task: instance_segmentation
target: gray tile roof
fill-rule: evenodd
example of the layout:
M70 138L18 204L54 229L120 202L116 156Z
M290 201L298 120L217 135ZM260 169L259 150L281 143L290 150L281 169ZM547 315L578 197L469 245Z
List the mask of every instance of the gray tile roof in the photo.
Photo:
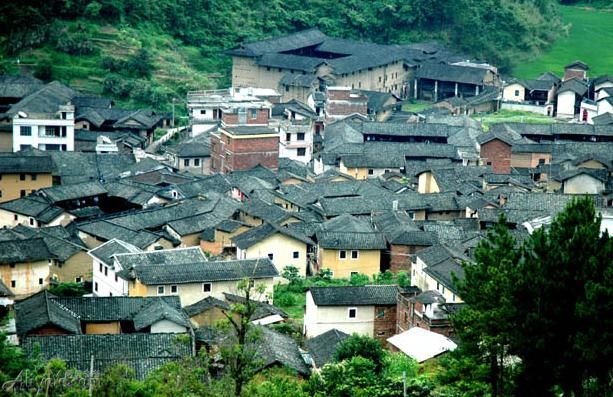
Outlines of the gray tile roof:
M34 174L43 173L51 173L55 168L54 164L51 157L47 155L32 155L28 152L18 152L16 153L4 153L0 154L0 174L21 173L30 173Z
M321 368L326 364L333 361L338 344L349 337L350 335L336 329L332 329L313 338L308 339L305 343L308 351L316 366L316 367Z
M563 92L570 91L580 96L582 96L586 93L588 89L588 85L584 82L577 78L573 78L562 82L560 86L557 91L558 95Z
M442 245L435 245L417 253L416 256L425 263L424 272L428 274L455 294L458 292L454 281L454 276L461 280L464 278L464 269L461 265L462 261L469 261L468 257L449 248Z
M368 285L366 286L341 286L319 287L312 287L308 290L311 292L314 302L318 306L359 306L382 305L395 305L398 288L396 285Z
M112 239L97 247L89 251L90 255L98 259L103 263L109 266L113 266L113 256L117 254L134 253L142 251L138 248L130 244L117 239Z
M107 241L116 238L123 241L128 241L133 245L143 250L164 237L160 234L151 232L144 230L140 230L136 231L104 220L99 221L92 221L75 225L76 229L95 237L100 240Z
M311 73L301 74L296 74L286 73L279 82L280 85L288 86L307 87L311 87L318 79L316 75Z
M0 75L0 98L22 98L42 88L44 84L41 80L28 76Z
M16 329L18 335L22 336L39 328L50 325L60 328L71 334L81 334L81 325L76 315L56 302L53 295L46 290L42 291L16 303L15 305Z
M43 238L32 238L30 239L4 241L0 241L0 263L5 264L11 264L40 261L44 261L56 258L50 251Z
M255 304L256 308L250 320L253 321L265 318L269 316L277 315L285 319L289 317L286 312L276 306L264 302L256 301L252 300L251 302ZM224 292L224 296L227 302L231 304L242 303L246 302L245 298L240 296Z
M190 329L191 324L187 316L180 307L177 307L170 304L165 300L158 299L149 301L133 318L135 330L137 331L141 331L159 321L166 320ZM180 306L180 301L176 299L179 304Z
M143 333L128 334L45 336L27 337L22 342L22 347L29 356L40 349L41 357L46 360L57 358L64 360L69 367L73 367L83 371L89 371L91 357L94 356L94 372L100 373L117 364L125 364L135 370L138 379L143 379L152 371L169 362L177 360L192 354L192 342L189 334L160 333L151 334ZM187 337L187 343L178 340L181 335Z
M308 376L310 371L305 362L297 344L290 336L281 334L265 327L258 326L259 337L256 343L257 355L262 362L262 368L266 368L277 365L283 366L295 371L302 376Z
M47 227L41 228L32 228L22 225L18 225L13 230L22 235L22 239L42 238L49 251L53 256L54 258L64 262L79 252L86 251L87 249L84 244L78 237L70 235L66 229L62 226Z
M146 285L169 284L179 284L203 282L228 281L239 280L246 278L256 279L278 277L279 274L272 262L267 258L224 261L206 261L195 263L178 265L174 264L138 265L134 266L134 272L139 281Z
M47 84L38 90L28 95L12 106L6 113L13 118L19 112L38 114L54 114L60 111L58 106L68 104L72 98L76 95L75 91L59 82L55 81Z
M230 310L230 305L224 301L211 296L208 296L188 306L184 307L184 310L189 317L192 317L207 311L213 308L218 308L226 310Z
M42 189L37 193L49 199L51 203L55 203L64 201L103 195L107 193L107 190L98 182L87 182L61 186L58 186Z
M29 216L43 223L49 223L64 213L64 209L54 205L44 198L33 195L32 195L2 203L0 203L0 209L19 214Z
M202 262L206 262L208 260L199 247L187 247L189 248L170 249L132 253L125 253L115 254L115 258L121 265L123 269L129 269L136 266L152 266L156 265L167 266L176 266L185 265Z
M482 68L444 64L440 63L428 63L419 68L416 73L416 77L420 79L427 79L443 81L463 83L468 84L483 85L487 70Z

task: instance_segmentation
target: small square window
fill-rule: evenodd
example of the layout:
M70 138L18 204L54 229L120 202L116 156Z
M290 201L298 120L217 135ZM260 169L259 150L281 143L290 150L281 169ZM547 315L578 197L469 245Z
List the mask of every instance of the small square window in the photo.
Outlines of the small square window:
M35 222L34 218L29 218L29 222L30 226L34 226Z
M200 159L194 159L194 166L196 167L200 166Z
M36 181L37 179L37 174L31 174L31 179L32 181Z
M75 281L76 283L80 283L82 282L82 278L80 277L75 277Z
M358 259L359 255L359 251L355 250L352 250L351 253L351 258L354 259Z
M518 97L520 95L520 91L519 90L515 90L514 92L514 96Z
M374 170L372 169L368 169L368 175L373 175L374 174Z
M157 289L157 294L159 295L163 295L165 292L165 287L163 286L158 286Z
M300 141L304 141L305 139L305 133L301 132L299 133L297 133L297 140Z
M354 275L356 276L360 273L356 271L352 271L351 273L350 271L350 277L351 279Z
M39 279L38 282L39 280L39 285L43 285L43 278L39 278Z
M268 257L271 261L272 259L273 261L274 255L273 253L269 253L268 256Z
M25 181L26 179L26 175L24 174L20 174L20 181Z
M32 127L30 126L20 126L20 135L23 136L31 136L32 134Z
M299 257L299 251L294 251L292 256L293 256L294 259L298 259Z
M347 257L347 252L344 250L340 250L339 253L339 259L346 259Z
M190 160L188 159L184 159L184 165L185 167L189 167L190 163Z
M291 140L291 133L286 133L285 138L286 138L286 142L290 142Z
M257 119L257 109L251 109L250 111L251 115L251 119Z
M304 157L306 154L306 148L298 148L297 151L297 156L302 157Z
M348 318L353 319L357 317L357 308L349 308L348 311Z
M383 309L379 309L377 313L377 318L381 318L385 317L385 310Z
M178 291L178 286L176 285L172 285L171 288L171 292L172 294L176 294Z
M15 288L16 286L16 280L11 280L11 288Z
M208 293L210 293L212 289L212 284L210 283L203 283L203 292Z
M27 195L26 190L20 190L20 197L22 198L26 196Z

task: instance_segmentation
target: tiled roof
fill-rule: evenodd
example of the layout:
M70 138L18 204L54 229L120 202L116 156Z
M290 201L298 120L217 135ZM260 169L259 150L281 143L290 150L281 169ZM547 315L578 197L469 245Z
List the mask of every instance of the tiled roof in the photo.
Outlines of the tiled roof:
M290 336L281 334L263 326L258 326L256 329L260 336L256 342L257 356L262 362L262 368L266 368L276 365L280 365L295 371L301 375L308 376L310 371L305 362L297 344Z
M251 278L256 279L277 277L280 275L271 261L267 258L224 261L206 261L195 263L178 265L174 264L138 265L134 266L134 272L139 281L146 285L195 283L200 282L228 281L239 280L246 278Z
M39 228L32 228L22 225L18 225L13 230L22 235L22 239L42 238L49 251L53 256L54 258L64 262L79 252L86 251L87 249L84 244L78 237L70 235L63 226L59 226Z
M98 182L87 182L68 185L58 186L42 189L39 192L40 195L49 199L51 203L55 203L64 201L90 197L106 194L107 190Z
M16 322L16 328L17 334L21 336L44 326L51 325L61 328L70 334L81 334L81 325L76 315L57 303L54 295L45 290L18 302L15 304Z
M46 155L31 155L26 152L19 152L17 153L4 153L0 154L0 174L21 173L31 173L35 174L40 173L51 173L55 168L54 164L50 156Z
M184 265L202 262L206 262L207 260L200 247L187 247L189 248L170 249L151 251L132 253L124 253L116 254L115 258L121 265L123 269L129 269L135 266L169 266Z
M140 331L160 321L165 320L189 328L191 325L189 320L185 313L178 307L171 305L165 300L158 299L156 300L150 300L133 318L135 330Z
M152 371L169 362L177 360L192 354L192 342L189 334L162 333L134 333L132 334L77 335L57 336L33 336L25 338L22 342L22 347L29 356L39 350L42 358L47 360L57 358L64 360L69 367L74 367L83 371L89 371L91 357L94 356L94 372L100 373L117 364L125 364L135 370L137 379L143 379ZM179 341L179 336L185 336L186 342Z
M279 316L283 318L288 318L288 314L276 306L264 302L256 301L252 300L251 302L257 306L250 320L253 321L265 318L266 317L275 315ZM236 303L241 303L246 302L245 298L240 296L224 292L224 295L227 302L231 304Z
M215 307L226 310L230 310L230 305L224 301L211 296L208 296L188 306L184 307L184 311L186 312L189 317L195 316L211 309Z
M69 103L72 97L76 95L75 91L59 82L55 81L47 84L38 90L28 95L12 106L6 113L12 117L21 112L37 114L54 114L59 112L59 106Z
M305 343L308 351L316 366L316 367L320 368L333 360L338 344L349 337L349 335L336 329L332 329L313 338L308 339Z
M314 301L317 306L353 306L386 305L395 305L398 288L396 285L369 285L365 286L341 286L319 287L312 287L309 289Z
M56 258L50 251L43 238L33 238L31 239L24 239L5 241L0 241L0 263L5 264L12 264L29 262L44 261Z
M577 78L573 78L568 80L562 82L562 83L558 89L558 95L566 91L570 91L580 96L582 96L587 92L588 88L587 84Z
M429 63L424 65L416 71L416 78L462 83L469 84L483 85L487 70L483 68L453 65L438 63Z
M64 210L60 207L54 205L44 198L32 195L2 203L0 203L0 208L11 212L32 217L43 223L49 223L64 213Z

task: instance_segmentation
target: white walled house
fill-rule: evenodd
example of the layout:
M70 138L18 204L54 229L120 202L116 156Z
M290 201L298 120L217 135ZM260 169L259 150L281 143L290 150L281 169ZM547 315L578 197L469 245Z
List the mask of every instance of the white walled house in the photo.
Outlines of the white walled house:
M71 89L58 82L53 82L48 84L41 89L29 95L11 107L7 114L11 121L13 136L13 151L17 152L30 146L42 150L67 151L74 151L75 106L70 102L76 93Z
M453 281L453 274L461 280L464 276L464 272L460 261L468 261L469 258L442 245L437 244L418 252L415 257L415 262L412 266L411 285L415 285L423 291L435 290L445 297L446 302L453 303L458 303L462 302L461 298L457 295L457 291Z
M576 78L571 78L571 79L564 81L559 88L557 92L557 117L562 118L574 118L579 111L581 101L588 89L587 84L583 81Z
M119 263L115 263L114 258L115 254L136 253L142 252L139 248L118 239L112 239L89 251L88 253L92 258L92 285L93 295L101 297L116 296L128 296L128 284L126 280L118 275L123 269Z

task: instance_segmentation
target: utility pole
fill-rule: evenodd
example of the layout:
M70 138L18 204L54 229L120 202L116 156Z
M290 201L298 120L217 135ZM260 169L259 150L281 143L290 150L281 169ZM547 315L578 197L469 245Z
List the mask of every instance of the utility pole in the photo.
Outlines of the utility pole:
M175 98L172 98L172 126L174 129L175 125Z

